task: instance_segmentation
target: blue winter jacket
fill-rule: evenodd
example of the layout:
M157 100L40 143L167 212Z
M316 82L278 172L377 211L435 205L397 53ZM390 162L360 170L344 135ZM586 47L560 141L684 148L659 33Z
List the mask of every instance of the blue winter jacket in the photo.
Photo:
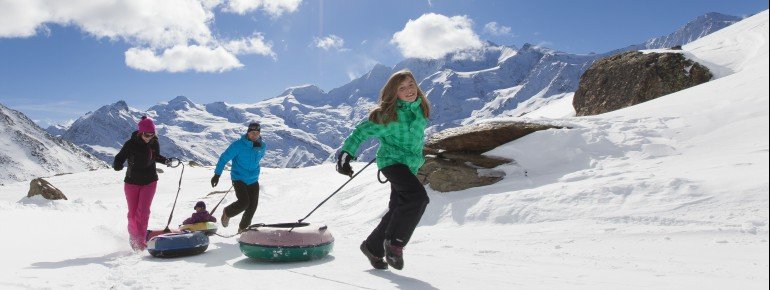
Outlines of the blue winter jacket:
M266 146L260 137L259 141L262 145L258 147L254 147L253 142L244 135L241 138L233 142L221 155L215 169L215 174L221 175L226 164L232 160L231 173L231 179L234 181L241 181L247 184L252 184L258 181L260 170L260 161L265 154Z

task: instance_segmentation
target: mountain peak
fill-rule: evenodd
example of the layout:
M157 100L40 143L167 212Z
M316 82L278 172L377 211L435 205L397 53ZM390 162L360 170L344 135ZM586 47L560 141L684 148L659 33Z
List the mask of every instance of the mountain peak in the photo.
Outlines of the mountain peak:
M720 23L728 23L724 26L726 26L739 21L743 18L736 16L728 15L720 13L714 12L710 12L699 16L688 22L682 27L678 31L694 26L713 25L717 25ZM722 27L719 27L720 30Z
M695 19L694 21L697 21L699 19L717 19L724 18L733 19L737 17L735 16L729 15L716 12L709 12L696 18Z
M376 63L373 67L372 70L390 69L391 68L380 63Z
M60 173L106 168L106 164L68 141L56 138L44 130L36 123L20 112L6 107L0 104L0 137L3 141L0 146L0 184L10 181L19 181L28 180L42 176L48 176Z
M158 105L151 107L150 110L161 111L186 111L192 108L197 108L197 105L188 98L181 95L176 97L168 102L164 104L162 103Z
M129 110L127 103L123 100L120 100L110 106L119 110L125 110L125 111Z
M391 73L392 69L391 67L386 66L379 63L378 63L374 65L374 66L367 75L364 75L368 78L374 76L384 75L388 75Z
M103 106L99 108L94 112L89 112L87 113L83 116L80 118L88 118L91 116L95 113L98 115L114 112L124 112L130 111L130 110L126 102L122 100L120 100L112 104Z
M314 106L323 105L328 101L327 93L318 87L314 85L303 85L301 86L291 87L286 89L280 96L286 96L291 95L298 101L305 104L316 105Z
M635 45L643 49L651 49L672 47L678 45L683 45L696 40L702 37L712 33L739 21L743 19L741 17L733 16L714 12L710 12L691 20L671 34L650 39L645 44Z
M538 52L544 54L551 54L556 52L556 51L547 47L541 46L528 43L524 43L526 44L523 44L520 50L520 51L525 52Z
M282 96L288 95L290 94L295 96L299 95L314 94L325 94L325 93L322 89L315 85L310 84L306 84L304 85L296 86L287 88L281 95Z
M180 95L169 101L169 104L178 103L185 103L194 104L191 100L186 97L182 95Z

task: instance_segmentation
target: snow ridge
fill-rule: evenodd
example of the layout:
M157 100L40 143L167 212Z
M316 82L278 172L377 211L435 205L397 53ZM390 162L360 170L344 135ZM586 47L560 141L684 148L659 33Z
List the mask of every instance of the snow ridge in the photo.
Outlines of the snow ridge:
M0 185L7 182L21 181L39 177L49 176L57 174L93 170L108 167L105 163L68 141L51 135L37 125L23 114L0 104L0 169Z

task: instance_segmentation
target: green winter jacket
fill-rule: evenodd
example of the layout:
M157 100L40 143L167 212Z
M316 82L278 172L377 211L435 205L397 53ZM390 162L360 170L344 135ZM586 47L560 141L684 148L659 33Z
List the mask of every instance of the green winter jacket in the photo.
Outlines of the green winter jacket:
M347 152L352 156L356 156L355 154L363 142L370 138L375 137L379 140L380 146L376 154L378 168L380 169L394 164L401 163L409 167L412 173L416 174L425 161L423 154L424 136L424 131L428 120L423 115L423 111L420 105L422 101L418 99L410 103L397 99L397 120L384 125L375 123L367 119L359 124L345 141L342 150Z

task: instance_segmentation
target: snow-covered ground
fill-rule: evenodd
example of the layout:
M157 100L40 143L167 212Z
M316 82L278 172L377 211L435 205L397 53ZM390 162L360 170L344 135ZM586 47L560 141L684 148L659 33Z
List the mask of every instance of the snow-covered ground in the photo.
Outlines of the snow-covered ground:
M100 170L48 178L71 199L55 202L25 198L28 182L15 183L0 187L0 219L5 220L5 236L0 247L0 288L143 288L226 289L238 288L283 289L565 289L768 289L768 165L769 112L768 12L766 11L684 47L684 53L700 59L721 73L719 79L648 102L599 116L555 119L550 122L568 125L573 129L540 131L486 153L515 159L519 164L501 166L509 175L498 184L451 193L429 192L431 202L405 253L405 270L373 271L357 247L385 211L389 186L376 183L376 169L370 167L320 209L308 221L328 224L336 239L334 252L322 260L292 263L268 263L252 261L241 254L235 238L212 237L209 249L201 255L174 259L158 259L129 251L121 171ZM292 222L302 217L347 179L329 164L297 169L263 169L260 204L253 222ZM209 195L211 168L186 168L174 225L191 214L194 202L204 199L211 208L222 194ZM150 222L152 228L163 228L173 201L180 170L163 168ZM228 189L225 182L215 190ZM225 202L234 201L232 192ZM232 233L232 227L219 232Z

